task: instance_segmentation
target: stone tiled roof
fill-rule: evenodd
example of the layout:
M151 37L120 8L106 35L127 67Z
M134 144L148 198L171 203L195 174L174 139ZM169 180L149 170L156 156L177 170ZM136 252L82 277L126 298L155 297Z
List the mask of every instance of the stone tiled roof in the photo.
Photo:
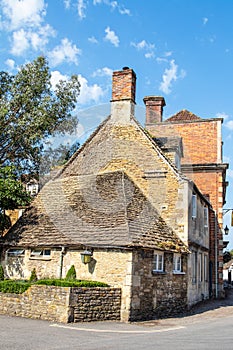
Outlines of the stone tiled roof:
M186 121L190 121L201 120L201 118L191 112L187 110L182 110L176 114L165 120L165 122L173 122Z
M32 204L4 238L4 244L13 246L30 247L78 246L120 247L124 248L139 247L184 252L188 252L187 247L166 224L155 209L129 177L122 170L99 175L73 176L62 178L58 178L47 183L35 199Z

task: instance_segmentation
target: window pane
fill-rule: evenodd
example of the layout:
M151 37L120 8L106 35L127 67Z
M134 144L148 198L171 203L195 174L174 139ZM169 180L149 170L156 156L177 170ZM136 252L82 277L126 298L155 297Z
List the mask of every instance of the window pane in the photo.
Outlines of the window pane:
M22 249L9 249L7 253L9 257L10 256L15 256L24 255L24 252L26 252Z
M196 218L197 208L197 197L196 195L192 195L192 217L195 218Z
M44 252L45 257L46 256L50 256L51 252L49 249L45 249Z
M38 256L42 255L42 250L33 250L31 253L32 256Z
M161 253L155 253L154 256L154 262L153 266L154 264L153 269L155 271L163 271L163 254Z
M179 254L174 254L173 259L173 271L181 272L181 255Z

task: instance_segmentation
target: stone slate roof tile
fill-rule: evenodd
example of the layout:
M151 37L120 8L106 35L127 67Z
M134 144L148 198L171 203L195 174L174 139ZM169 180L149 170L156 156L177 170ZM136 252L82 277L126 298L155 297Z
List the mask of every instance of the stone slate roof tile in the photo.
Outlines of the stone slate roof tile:
M91 175L81 176L72 176L64 178L59 178L52 180L45 185L32 204L18 221L9 231L4 238L4 245L27 247L77 246L122 247L128 248L139 247L184 252L188 252L188 248L166 224L152 205L128 176L123 171L116 171L95 176Z

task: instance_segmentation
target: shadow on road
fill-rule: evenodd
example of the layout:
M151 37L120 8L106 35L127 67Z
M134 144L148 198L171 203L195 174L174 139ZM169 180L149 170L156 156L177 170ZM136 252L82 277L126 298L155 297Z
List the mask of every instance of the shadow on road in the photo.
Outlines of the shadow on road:
M203 301L195 305L187 312L186 316L197 314L200 314L211 310L215 310L226 307L233 306L233 289L226 289L226 296L225 298L217 299L211 299Z

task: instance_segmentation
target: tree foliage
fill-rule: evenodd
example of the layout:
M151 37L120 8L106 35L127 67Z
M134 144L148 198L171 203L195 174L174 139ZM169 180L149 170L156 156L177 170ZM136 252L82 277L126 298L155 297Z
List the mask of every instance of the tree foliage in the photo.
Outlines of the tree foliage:
M40 164L44 151L44 142L49 136L74 131L77 125L77 118L72 115L79 94L80 86L77 75L74 75L69 79L59 82L53 90L51 83L51 76L47 61L42 55L33 61L22 66L14 76L4 71L0 72L0 231L10 226L9 218L5 215L5 211L9 209L15 209L20 206L28 204L30 199L23 186L18 180L23 173L34 175L39 173Z
M11 225L10 218L6 214L6 210L12 210L17 208L21 206L24 206L30 203L31 197L26 191L22 184L18 179L17 174L13 166L2 166L0 169L0 232L3 233L4 229L8 229Z
M0 166L9 165L14 164L19 169L24 170L33 169L33 171L38 170L40 157L43 150L42 141L47 137L56 133L64 133L72 130L76 127L77 119L72 116L72 112L75 106L79 92L80 86L77 75L73 75L69 80L59 82L56 86L55 90L52 89L49 69L47 61L44 57L39 57L32 62L21 67L17 74L13 76L6 72L0 72Z
M66 279L69 280L75 280L76 278L76 270L74 265L72 265L68 271L66 275Z

